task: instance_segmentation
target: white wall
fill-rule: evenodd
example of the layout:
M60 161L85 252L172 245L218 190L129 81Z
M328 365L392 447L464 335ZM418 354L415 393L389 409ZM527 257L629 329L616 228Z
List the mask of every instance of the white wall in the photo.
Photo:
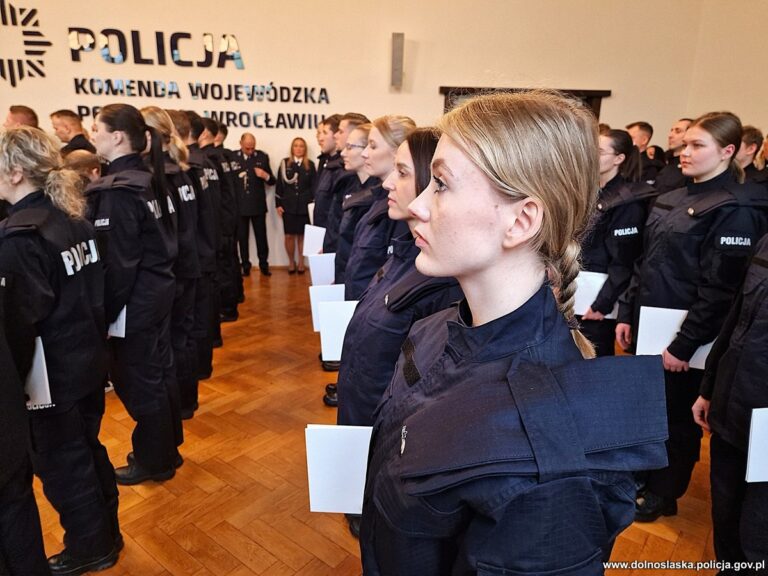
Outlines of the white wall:
M45 56L46 78L26 78L14 89L0 79L0 106L21 103L33 106L44 119L52 110L80 105L96 106L119 100L115 97L74 95L72 77L176 80L184 97L159 102L163 107L220 110L326 114L358 110L372 117L388 113L409 113L420 125L434 122L443 110L439 86L525 87L530 86L612 90L612 96L603 101L601 120L617 127L638 119L650 121L658 130L654 142L665 147L667 129L676 118L724 106L744 115L746 121L768 126L759 107L761 26L765 21L766 2L695 0L441 0L372 2L365 0L285 0L281 1L227 0L221 2L134 0L130 3L97 4L83 0L15 0L39 8L40 29L53 44ZM97 32L103 28L141 31L144 51L152 53L155 31L172 32L191 32L194 41L180 44L190 59L202 57L202 33L234 34L239 42L245 69L237 70L230 62L225 69L105 63L95 52L84 54L82 63L71 62L66 30L77 25ZM327 88L331 104L306 104L258 102L209 102L191 100L185 83L191 81L243 84L250 83ZM259 147L269 153L275 168L294 134L303 134L316 154L314 130L260 130L255 130ZM405 32L405 86L399 91L389 88L391 32ZM0 28L0 56L19 51L18 28ZM271 262L285 263L278 223L270 214ZM233 126L227 144L235 148L242 129ZM123 98L136 107L158 102L142 98Z

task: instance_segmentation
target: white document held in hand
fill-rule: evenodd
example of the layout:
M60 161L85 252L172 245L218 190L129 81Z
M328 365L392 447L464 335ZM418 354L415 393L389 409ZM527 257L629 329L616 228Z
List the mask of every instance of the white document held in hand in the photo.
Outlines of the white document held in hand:
M309 289L313 328L315 332L320 332L319 307L319 302L344 301L345 293L345 286L342 284L335 285L310 286Z
M309 487L310 511L315 512L361 514L371 433L372 427L354 426L310 425L305 430Z
M575 314L582 315L590 308L608 278L607 274L582 270L578 275L576 279L576 289L574 309ZM618 303L616 303L612 311L604 317L607 319L617 319Z
M335 253L329 254L315 254L308 257L312 285L329 285L334 283L335 277Z
M304 233L303 256L309 256L318 254L322 252L324 239L326 232L325 228L305 224Z
M25 391L27 398L26 406L28 410L35 410L54 406L52 400L42 339L39 336L35 338L35 344L32 365L27 377L25 385Z
M686 310L650 307L642 306L640 312L637 348L636 355L660 355L675 338L688 314ZM697 369L704 369L707 356L712 348L713 342L700 347L694 354L689 362L689 367Z
M117 318L114 322L109 325L108 330L108 336L114 337L125 338L126 322L126 311L127 307L125 305L120 312Z
M768 408L757 408L752 410L746 477L746 482L768 482Z
M319 315L322 361L340 361L344 337L347 327L352 317L358 301L326 302L319 302Z

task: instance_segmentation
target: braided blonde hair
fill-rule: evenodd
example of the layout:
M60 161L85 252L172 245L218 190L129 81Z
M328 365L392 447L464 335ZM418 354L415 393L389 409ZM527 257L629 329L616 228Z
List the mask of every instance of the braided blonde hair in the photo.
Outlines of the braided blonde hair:
M56 142L44 132L36 128L23 126L0 131L0 173L8 174L15 170L20 170L26 180L43 191L55 206L73 218L83 218L85 203L82 193L83 183L78 173L65 167Z
M499 192L515 200L537 198L544 207L542 224L531 245L544 263L560 311L571 326L574 339L584 357L594 357L594 347L577 328L574 311L576 285L575 280L580 270L581 239L596 200L599 183L597 122L592 113L580 102L550 90L535 90L526 92L489 94L470 99L444 116L439 123L439 128L450 137L488 178Z

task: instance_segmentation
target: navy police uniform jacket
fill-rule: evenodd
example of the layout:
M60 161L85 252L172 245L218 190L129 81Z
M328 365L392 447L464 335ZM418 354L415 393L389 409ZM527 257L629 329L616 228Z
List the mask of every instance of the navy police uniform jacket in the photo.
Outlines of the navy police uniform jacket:
M711 401L708 417L709 427L729 444L747 453L751 418L753 408L768 408L768 383L765 378L768 373L768 236L764 236L757 246L755 254L748 269L743 286L707 359L706 370L701 388L701 395Z
M184 171L166 155L164 170L168 187L168 193L176 209L177 221L178 255L174 269L175 278L190 279L200 278L201 274L200 260L198 255L197 238L198 210L197 193L190 174Z
M64 146L61 148L60 152L62 155L66 155L75 150L84 150L92 153L96 153L96 150L92 143L86 138L84 134L77 134Z
M338 172L332 191L332 199L328 214L326 229L326 233L324 237L323 248L323 253L334 253L337 249L339 237L339 230L341 223L343 211L343 203L345 198L352 193L360 188L360 182L356 173L342 169Z
M65 404L78 401L102 387L107 373L106 328L104 313L104 273L103 254L98 246L93 226L84 219L74 219L55 207L41 190L25 197L9 209L9 216L0 226L0 277L5 278L6 332L22 379L26 378L31 362L29 340L38 335L42 340L53 404Z
M214 165L195 143L189 146L189 159L190 171L195 188L198 206L197 237L197 246L201 272L208 273L216 273L217 253L221 236L220 227L220 189L218 185L218 174Z
M309 160L307 169L301 162L294 162L288 158L284 158L279 167L275 190L275 201L276 207L282 207L287 214L308 216L308 206L313 200L312 188L315 177L315 167L313 162Z
M94 224L98 246L105 266L105 306L107 323L113 323L126 305L126 334L137 334L146 328L155 326L169 314L175 293L175 280L173 268L178 252L177 241L168 208L170 204L158 201L153 191L151 174L144 169L139 155L131 154L117 159L110 164L108 174L86 188L89 220Z
M216 171L216 187L219 193L219 218L220 232L222 236L232 237L236 234L238 219L238 204L237 189L235 181L236 175L231 169L231 164L229 160L221 149L210 144L200 149L210 162L211 167ZM209 185L213 178L209 175Z
M367 213L374 201L373 190L380 186L381 180L372 176L354 190L350 189L345 196L342 206L342 217L339 226L339 234L335 255L335 284L345 284L345 272L354 239L356 226L361 218Z
M28 461L29 437L29 426L25 405L24 388L20 378L5 335L5 304L8 279L0 275L0 463L0 494L6 485ZM31 358L34 344L31 337L25 339L26 350L22 355Z
M253 155L246 157L241 150L234 153L240 169L233 173L237 182L239 216L257 216L264 215L268 212L265 185L274 185L276 181L271 168L268 155L260 150L256 150ZM266 181L256 175L254 171L258 167L269 174L269 179Z
M643 183L628 183L618 174L599 193L596 215L592 219L590 230L582 245L582 265L584 270L608 274L607 279L591 306L592 309L606 315L612 311L619 297L627 287L630 281L635 261L642 253L642 235L647 214L647 201L655 195L653 188Z
M768 198L759 186L752 184L738 185L731 170L727 170L715 178L667 193L658 197L646 223L643 257L637 261L630 285L620 300L618 322L632 324L635 342L640 307L645 306L688 310L688 314L676 337L667 350L678 359L688 361L699 347L714 340L738 291L750 257L758 240L768 228Z
M343 172L343 160L338 152L329 157L324 166L318 171L317 182L315 187L314 200L314 212L312 221L315 226L327 228L329 214L333 200L333 189L340 172Z
M365 576L547 574L590 576L601 574L615 537L634 520L635 488L632 471L666 466L666 420L662 365L659 357L623 357L583 361L549 288L546 284L518 310L479 327L472 327L466 302L416 323L404 344L392 382L381 401L372 434L361 527L361 549Z
M345 333L337 386L339 400L337 424L371 426L375 409L391 378L403 343L413 323L434 313L445 309L462 298L463 294L456 280L452 278L436 278L424 276L415 268L415 260L419 252L410 233L393 241L393 254L375 276L363 294Z
M663 194L686 186L688 180L682 171L679 157L672 156L665 167L660 170L654 183L654 187L658 194Z
M345 270L345 300L358 300L376 272L386 261L392 251L392 240L403 235L409 231L407 223L403 221L395 221L389 218L388 213L387 191L379 186L372 190L375 200L367 212L362 216L355 229L353 242Z

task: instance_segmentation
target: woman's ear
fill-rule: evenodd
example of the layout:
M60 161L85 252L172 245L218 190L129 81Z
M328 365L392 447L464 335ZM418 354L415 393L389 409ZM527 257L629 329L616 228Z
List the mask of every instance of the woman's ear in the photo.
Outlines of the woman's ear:
M508 205L507 226L504 236L503 246L506 248L514 248L529 241L537 234L541 227L543 216L543 207L540 201L537 199L529 197Z

